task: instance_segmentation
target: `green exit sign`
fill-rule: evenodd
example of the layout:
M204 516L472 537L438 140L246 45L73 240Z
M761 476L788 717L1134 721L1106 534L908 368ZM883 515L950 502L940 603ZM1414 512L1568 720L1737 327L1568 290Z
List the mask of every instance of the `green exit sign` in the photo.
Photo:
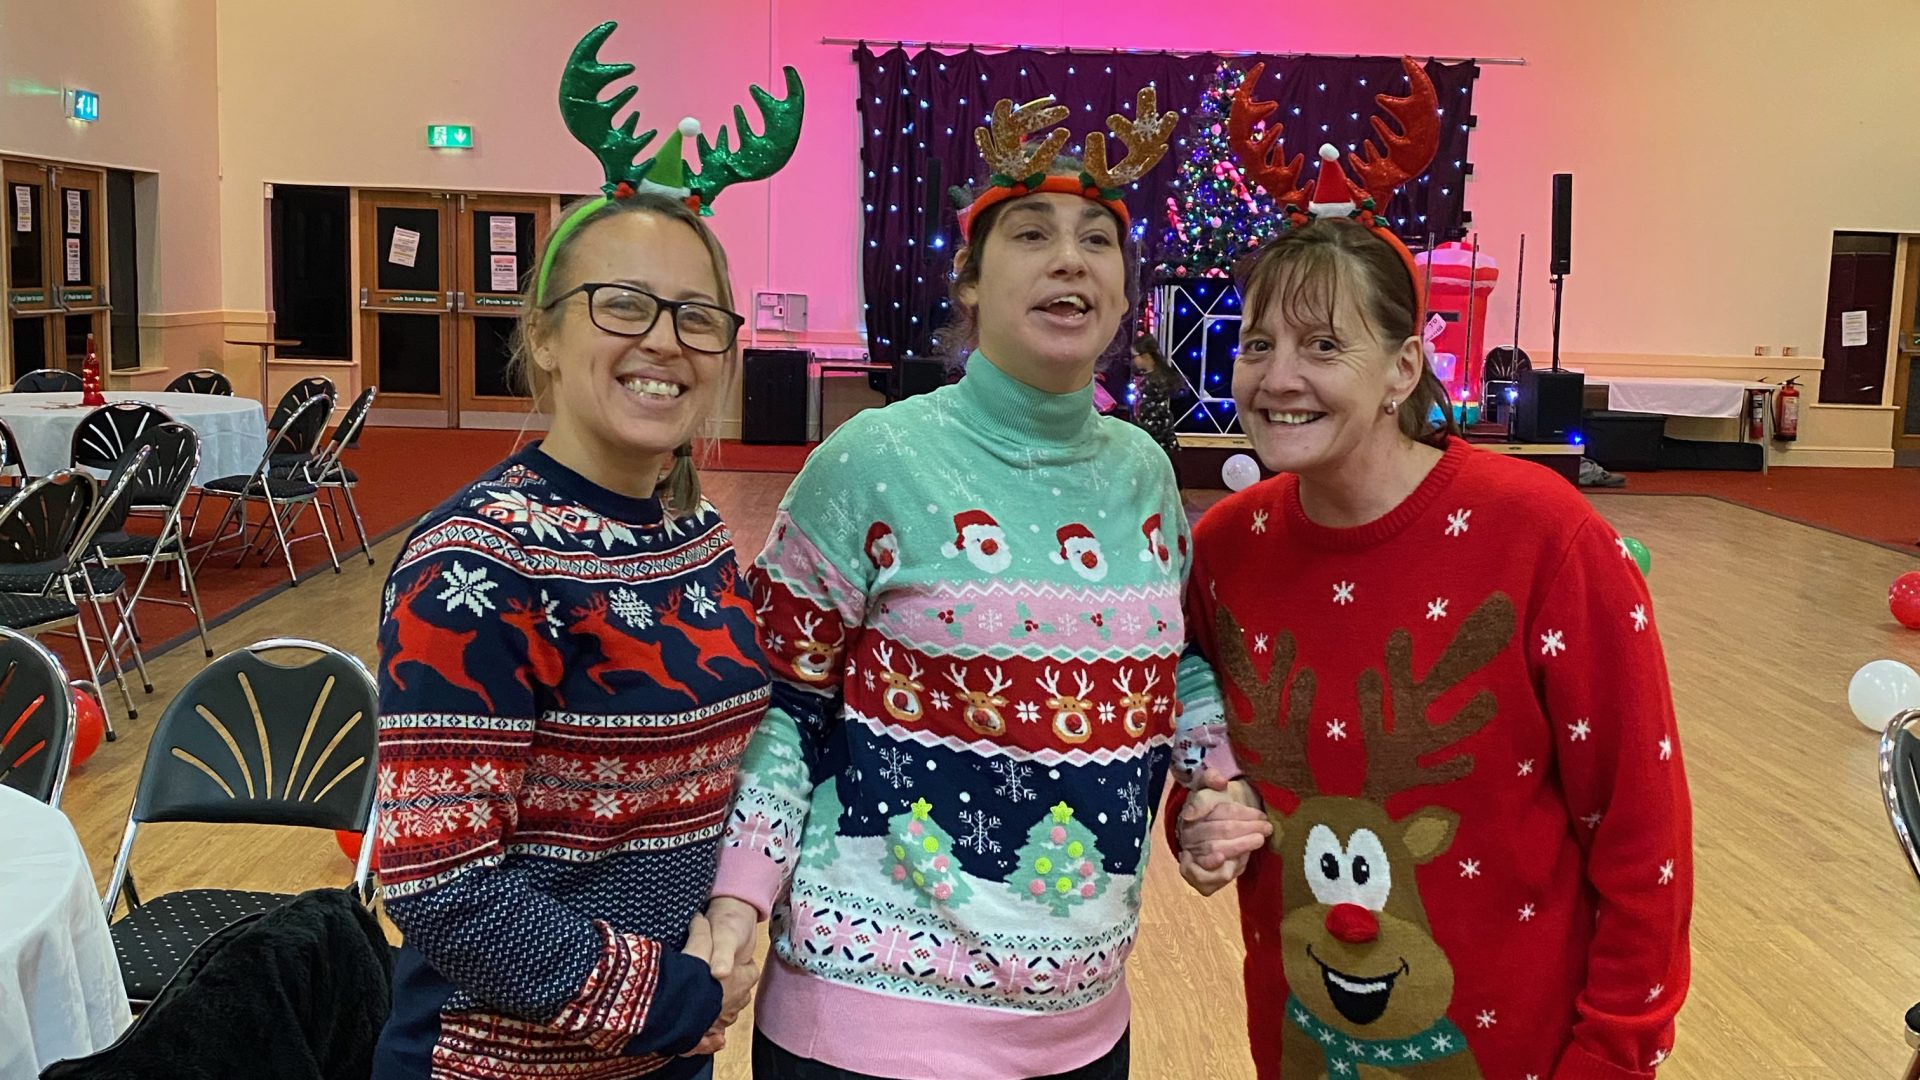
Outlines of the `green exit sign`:
M432 148L455 149L470 149L473 145L473 131L470 125L428 125L427 132L427 147Z

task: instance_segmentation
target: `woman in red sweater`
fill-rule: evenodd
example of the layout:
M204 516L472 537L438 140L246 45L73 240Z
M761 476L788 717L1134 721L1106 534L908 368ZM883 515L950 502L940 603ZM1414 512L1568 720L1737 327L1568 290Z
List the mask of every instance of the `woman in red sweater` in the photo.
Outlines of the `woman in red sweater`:
M1245 317L1232 390L1256 454L1277 476L1221 501L1197 524L1187 623L1221 678L1229 736L1209 752L1196 789L1168 815L1184 876L1204 894L1238 878L1252 1049L1261 1080L1371 1077L1416 1079L1619 1080L1649 1077L1669 1051L1689 972L1690 811L1666 670L1645 585L1617 536L1574 487L1541 467L1474 449L1452 433L1445 391L1424 361L1410 257L1364 214L1304 218L1242 270Z

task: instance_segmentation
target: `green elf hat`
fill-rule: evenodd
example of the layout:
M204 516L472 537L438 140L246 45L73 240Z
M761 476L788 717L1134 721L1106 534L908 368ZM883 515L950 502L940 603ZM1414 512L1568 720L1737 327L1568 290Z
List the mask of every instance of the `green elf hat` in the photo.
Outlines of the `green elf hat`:
M736 183L767 179L788 163L797 145L804 107L804 90L795 68L784 67L787 96L779 99L756 85L748 89L762 116L764 134L753 134L742 107L734 106L734 123L740 134L740 147L733 149L726 125L721 126L716 144L708 141L695 117L683 118L650 158L635 161L657 136L657 129L636 133L639 112L630 112L623 123L615 124L615 116L639 91L631 85L602 101L600 94L612 83L633 73L634 64L601 64L597 52L618 25L610 20L590 30L576 45L563 73L559 90L560 109L568 130L600 160L605 177L602 198L587 200L558 225L535 280L534 306L543 303L554 256L565 237L607 206L646 190L680 199L703 216L711 216L713 202L721 191ZM690 169L684 159L684 140L689 136L696 140L699 171Z

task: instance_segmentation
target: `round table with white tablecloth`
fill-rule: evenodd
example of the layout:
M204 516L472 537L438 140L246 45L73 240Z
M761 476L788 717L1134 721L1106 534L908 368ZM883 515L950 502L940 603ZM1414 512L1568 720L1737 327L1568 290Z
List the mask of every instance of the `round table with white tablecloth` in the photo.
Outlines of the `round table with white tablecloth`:
M192 393L113 391L104 395L108 402L142 401L164 411L175 420L194 429L201 439L201 465L193 480L198 483L221 477L250 474L258 464L266 449L265 417L261 404L252 398ZM13 432L29 475L40 477L71 465L73 432L91 409L80 404L80 392L56 393L0 393L0 417Z
M99 896L95 892L89 861L68 819L59 811L10 788L0 787L0 1077L33 1077L54 1061L93 1053L111 1044L131 1021L130 1008Z

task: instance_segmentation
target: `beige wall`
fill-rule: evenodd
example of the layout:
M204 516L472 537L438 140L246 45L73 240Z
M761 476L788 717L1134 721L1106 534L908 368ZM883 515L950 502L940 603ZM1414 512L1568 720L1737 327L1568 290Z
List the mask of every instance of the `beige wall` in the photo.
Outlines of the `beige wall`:
M218 311L222 306L215 0L58 0L6 0L0 10L0 152L154 173L159 179L137 197L145 209L141 226L152 231L141 246L156 255L140 267L140 306L149 323L143 351L149 364L173 347L173 330L160 317L170 314ZM101 120L90 125L64 118L64 89L75 85L101 94ZM182 354L199 354L181 340Z
M852 341L859 326L856 76L845 47L820 45L821 36L933 38L1060 45L1521 56L1526 67L1487 66L1476 91L1475 165L1469 199L1484 246L1511 271L1517 234L1532 240L1523 345L1544 354L1551 310L1544 277L1551 172L1577 173L1575 269L1566 294L1566 351L1668 357L1749 355L1756 343L1819 351L1831 233L1838 228L1920 232L1920 130L1904 119L1913 44L1920 41L1920 7L1909 0L1855 0L1840 19L1831 7L1797 0L1691 0L1683 4L1543 4L1535 0L1382 0L1360 18L1316 16L1310 6L1281 17L1269 0L1219 0L1201 19L1163 0L1110 0L1097 20L1061 6L982 11L959 5L846 4L837 0L731 0L645 7L570 0L531 5L505 0L284 0L75 0L90 30L69 43L49 4L16 0L0 12L0 59L11 82L83 80L103 93L108 120L76 131L32 97L0 98L0 148L155 169L162 174L160 312L260 312L265 296L261 188L270 181L510 191L582 191L598 185L597 166L560 126L553 101L557 66L581 31L610 14L627 18L605 52L638 64L644 122L664 127L685 112L717 125L753 80L770 86L785 62L802 69L810 99L807 133L792 165L773 182L726 194L715 222L734 259L736 288L809 292L815 340ZM479 149L460 155L424 150L423 125L438 119L475 125ZM1495 309L1512 302L1504 283Z

